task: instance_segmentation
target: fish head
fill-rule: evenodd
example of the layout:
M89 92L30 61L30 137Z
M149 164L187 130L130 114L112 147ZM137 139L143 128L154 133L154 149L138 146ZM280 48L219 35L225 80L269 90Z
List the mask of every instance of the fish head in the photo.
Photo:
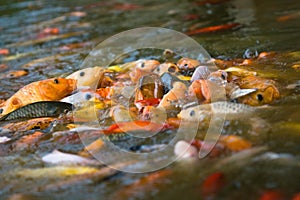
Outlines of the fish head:
M178 65L179 69L194 69L200 65L200 62L197 60L189 58L182 58L177 62L177 67Z
M228 75L226 71L222 70L218 70L218 71L213 72L208 76L208 80L217 84L221 86L225 86L226 82L227 84Z
M177 65L180 71L180 73L186 76L192 76L195 70L200 64L201 63L197 60L188 58L181 58L177 63Z
M194 121L201 122L208 121L211 113L206 107L201 106L203 105L199 105L197 106L189 107L181 110L179 114L177 116L178 118L189 121ZM203 109L201 108L203 107Z
M176 98L181 98L185 96L185 94L187 91L187 86L185 85L186 84L180 81L175 82L173 83L173 87L171 91L178 97Z
M257 90L258 91L249 94L238 99L239 102L253 106L257 106L272 103L274 100L279 98L280 96L279 90L275 87L274 81L254 76L247 76L249 77L242 78L238 83L238 84L242 89L251 88L256 88Z
M205 79L209 78L208 77L211 73L207 66L206 66L201 65L197 67L192 76L191 79L192 82L196 80Z
M38 89L42 95L43 96L48 99L51 100L59 100L73 92L76 88L76 83L78 82L74 79L58 78L51 78L53 79L49 79L41 81L39 83Z
M151 72L152 71L160 65L160 62L156 60L149 60L141 59L137 61L136 60L136 64L135 68L137 68L143 71Z
M279 92L276 87L269 86L269 87L262 89L258 89L257 91L250 94L242 97L238 99L239 101L239 102L253 106L259 106L272 103L274 100L279 98Z
M57 116L63 113L68 113L66 112L72 111L73 107L72 104L61 102L57 102L53 107L53 104L46 104L45 106L47 111L50 117L51 116Z
M6 101L1 104L0 105L0 117L2 117L2 116L7 114L23 106L22 100L18 97L13 97L9 100L11 101Z
M166 62L159 65L159 66L155 68L153 72L161 76L163 73L168 72L172 74L176 74L179 70L179 69L176 64L175 64L171 62Z
M77 87L83 86L87 86L91 88L96 89L97 86L99 82L103 77L104 71L102 67L91 67L89 68L85 68L77 71L66 77L68 79L73 79L77 80Z

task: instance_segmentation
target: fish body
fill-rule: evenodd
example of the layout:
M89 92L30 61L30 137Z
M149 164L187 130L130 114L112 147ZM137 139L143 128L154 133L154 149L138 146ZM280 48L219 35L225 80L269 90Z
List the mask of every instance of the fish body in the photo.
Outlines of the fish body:
M74 164L72 165L99 165L99 162L95 160L93 160L76 155L67 153L64 153L57 150L54 150L54 151L42 157L42 160L46 163L53 164L57 164L61 165L63 164L70 165Z
M78 166L55 166L51 167L47 167L31 169L27 169L19 170L15 172L17 176L21 177L38 178L47 178L45 177L57 178L75 176L91 174L95 173L99 170L98 169L94 167Z
M12 112L7 114L0 118L0 121L4 121L20 119L38 118L41 117L57 117L61 114L65 112L66 110L71 111L72 109L72 104L66 103L67 102L47 101L43 101L39 102L36 102L25 106L13 111Z
M256 109L250 106L242 104L222 101L220 102L216 102L208 104L203 104L192 107L187 108L182 110L178 115L179 118L184 119L190 121L203 121L209 117L213 115L220 116L224 117L229 120L241 118L244 118L252 115L256 110Z
M53 79L48 79L40 81L34 82L25 86L18 91L6 101L0 104L0 117L28 104L40 101L54 101L59 100L68 95L76 88L76 80L72 79L58 78L51 78Z

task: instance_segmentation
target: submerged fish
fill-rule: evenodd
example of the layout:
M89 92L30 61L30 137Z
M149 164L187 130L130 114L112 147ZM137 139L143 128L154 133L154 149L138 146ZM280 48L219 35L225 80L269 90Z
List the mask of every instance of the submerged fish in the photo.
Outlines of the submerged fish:
M96 160L93 160L76 155L67 153L64 153L57 150L54 150L54 151L42 157L42 160L46 163L52 164L69 165L98 165L101 163Z
M25 86L18 91L11 97L6 101L0 104L0 116L2 116L28 104L40 101L54 101L59 100L68 95L76 88L76 80L72 79L58 78L51 78L53 79L48 79L40 81L34 82Z
M44 178L51 177L60 178L70 176L75 176L87 174L95 173L99 170L97 168L91 167L74 166L70 167L62 166L55 166L53 167L39 168L31 169L27 169L19 170L15 172L17 176L35 178Z
M72 104L64 102L50 101L43 101L39 102L36 102L25 106L11 112L11 113L7 114L0 118L0 121L4 121L20 119L36 118L41 117L57 117L61 114L72 110Z
M4 125L3 128L5 130L9 130L9 132L24 131L31 130L35 130L37 129L42 130L46 129L50 126L53 121L54 123L55 118L47 117L41 117L39 118L27 119L23 121L17 121L19 122L13 121L12 121L9 123ZM18 148L21 146L22 149L24 147L24 143L20 142L20 146L16 147L17 148ZM29 136L34 137L33 133ZM18 144L19 145L19 141Z
M226 117L226 119L234 119L247 117L252 115L256 110L256 109L250 106L242 104L237 103L233 103L222 101L220 102L216 102L208 104L203 104L192 107L187 108L182 110L178 115L179 118L191 121L202 121L213 115L218 115Z

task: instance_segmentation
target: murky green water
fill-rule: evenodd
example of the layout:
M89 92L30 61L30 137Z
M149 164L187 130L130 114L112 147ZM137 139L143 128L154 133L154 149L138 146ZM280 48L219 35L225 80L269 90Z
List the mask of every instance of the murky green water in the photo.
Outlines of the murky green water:
M251 52L276 51L284 55L250 68L276 81L282 95L281 99L274 103L275 111L267 117L271 125L271 130L255 136L240 130L239 124L225 127L225 134L235 133L248 139L256 146L266 146L268 150L262 150L257 153L238 157L233 154L230 162L224 158L174 163L169 168L173 171L172 175L163 179L161 184L135 187L132 199L171 199L188 198L201 199L200 190L201 183L207 175L216 171L222 171L226 176L226 185L218 194L217 199L257 199L263 191L273 189L279 190L288 197L300 191L300 115L299 111L300 99L299 86L293 89L285 88L290 84L298 83L300 76L300 71L291 67L300 60L300 5L298 0L278 1L239 0L217 1L213 4L202 1L165 1L151 0L126 2L122 1L0 1L0 49L9 48L9 55L0 55L0 64L7 65L5 69L0 69L0 73L4 74L11 70L28 69L28 75L17 78L0 78L0 99L7 99L25 84L51 77L64 76L78 69L86 56L99 42L121 31L144 26L153 26L169 28L185 33L192 29L230 23L238 23L242 26L238 29L201 34L193 36L213 57L225 59L242 58L247 48ZM47 185L56 183L66 178L25 178L14 173L25 168L36 168L45 166L38 157L57 148L68 151L75 152L82 148L80 141L71 141L68 145L63 141L56 141L47 136L38 145L24 148L1 144L0 151L0 198L4 199L18 193L24 194L22 199L108 199L144 175L120 173L103 181L80 181L76 184L47 189ZM44 28L59 28L59 34L43 33ZM126 195L119 194L119 198L127 199ZM291 52L296 52L289 56L284 56ZM30 134L30 132L14 134Z

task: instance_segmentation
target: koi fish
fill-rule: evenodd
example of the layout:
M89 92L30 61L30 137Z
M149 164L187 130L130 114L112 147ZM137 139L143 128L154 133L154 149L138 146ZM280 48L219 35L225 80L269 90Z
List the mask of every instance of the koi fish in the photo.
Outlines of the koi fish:
M182 110L178 115L179 118L191 121L203 121L205 120L213 114L216 115L221 115L225 117L226 115L226 119L236 119L238 118L251 116L255 111L256 109L250 106L242 104L237 103L233 103L222 101L220 102L216 102L209 104L203 104L192 107L187 108Z
M223 31L228 30L237 29L241 27L242 27L242 25L238 23L231 23L227 24L224 24L220 25L212 26L201 28L187 32L185 33L190 36L193 35L201 34L206 33L210 33L219 31Z
M177 103L181 100L182 100L186 97L185 94L187 90L187 88L185 84L181 82L175 82L173 85L173 87L168 93L164 95L158 106L159 107L168 108L166 107L172 106L173 103Z
M34 82L25 86L18 91L11 97L6 101L0 104L0 115L2 116L28 104L40 101L54 101L59 100L68 95L76 88L76 80L72 79L58 78L51 78L53 79L48 79L40 81Z
M46 163L64 165L99 165L99 163L97 160L93 160L76 155L67 153L64 153L57 150L54 150L54 151L42 157L42 160Z
M133 62L133 68L131 68L131 72L129 74L132 82L136 83L141 77L145 75L150 73L151 72L161 64L158 61L154 60L146 60L143 59Z
M171 128L170 126L166 124L162 124L152 123L148 121L132 121L128 122L122 122L115 124L111 125L110 127L103 131L104 133L105 134L122 133L126 132L124 133L135 131L153 132L160 131Z
M39 102L35 102L31 104L26 105L11 112L5 115L0 118L0 121L4 121L20 119L38 118L41 117L57 117L61 114L65 112L66 110L71 111L72 109L72 104L67 103L63 102L51 101L43 101Z
M256 91L242 97L238 98L238 102L246 104L253 106L257 106L271 103L276 99L280 98L280 94L279 91L272 80L262 78L254 76L249 76L238 80L237 84L243 89L251 89L256 88L257 90Z

